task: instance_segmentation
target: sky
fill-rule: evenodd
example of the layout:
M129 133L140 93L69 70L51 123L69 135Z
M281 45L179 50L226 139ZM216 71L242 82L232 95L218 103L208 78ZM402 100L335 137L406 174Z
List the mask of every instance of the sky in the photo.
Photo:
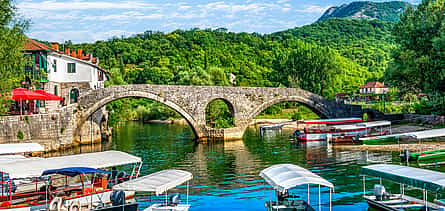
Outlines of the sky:
M119 1L115 0L15 0L19 15L23 18L30 20L31 25L26 34L30 37L42 40L61 42L69 40L75 43L84 42L93 42L99 40L106 40L116 36L128 37L148 30L170 32L178 29L207 28L225 28L233 32L257 32L263 34L280 31L315 22L329 7L352 2L354 0L130 0ZM407 0L407 2L415 4L422 0Z

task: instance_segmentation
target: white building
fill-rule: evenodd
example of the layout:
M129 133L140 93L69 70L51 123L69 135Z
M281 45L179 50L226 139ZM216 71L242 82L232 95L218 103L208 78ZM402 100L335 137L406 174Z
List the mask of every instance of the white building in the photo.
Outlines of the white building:
M50 111L61 106L76 103L80 94L89 90L103 88L104 82L107 78L107 71L98 66L99 59L94 57L90 54L84 54L81 49L70 51L70 49L65 49L65 52L60 52L58 43L53 43L50 47L44 44L28 38L23 49L24 53L30 60L24 71L30 76L27 81L31 84L30 81L33 80L34 88L39 88L56 95L63 97L63 103L47 101L45 105L40 105L48 111ZM36 86L36 81L39 82Z

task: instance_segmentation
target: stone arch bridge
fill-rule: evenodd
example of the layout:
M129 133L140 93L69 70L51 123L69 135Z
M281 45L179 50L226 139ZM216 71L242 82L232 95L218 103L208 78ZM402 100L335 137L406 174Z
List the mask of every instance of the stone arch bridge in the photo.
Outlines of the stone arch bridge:
M91 115L108 103L123 98L133 97L148 98L163 103L178 112L189 124L193 130L197 138L202 139L224 138L225 139L238 139L242 138L243 134L249 123L253 119L262 111L272 105L280 102L291 101L298 102L305 105L323 118L330 118L360 116L362 115L362 110L360 106L341 104L323 98L315 94L301 89L285 88L245 87L192 86L160 85L147 85L131 85L113 86L106 88L90 91L81 95L79 99L75 114L76 118L74 128L74 134L75 140L81 133L82 127ZM233 128L219 129L211 128L206 125L206 118L205 111L208 104L215 99L222 99L233 108L233 112L235 127Z

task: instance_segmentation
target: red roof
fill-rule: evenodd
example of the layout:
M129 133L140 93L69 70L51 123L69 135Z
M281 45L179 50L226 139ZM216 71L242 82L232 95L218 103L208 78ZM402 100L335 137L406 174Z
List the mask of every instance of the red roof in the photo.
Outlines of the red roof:
M91 59L91 54L88 54L84 55L82 51L83 50L78 49L75 51L71 52L69 48L64 49L67 52L62 52L48 46L42 43L36 41L27 37L26 36L26 41L23 48L20 50L25 51L49 51L54 52L75 58L79 59L86 62L94 65L103 71L107 73L109 72L99 67L97 63L98 59L99 58L93 57Z
M58 52L57 50L50 47L44 44L31 39L27 37L26 36L26 41L23 49L20 49L24 51L29 51L44 50L49 51Z
M368 82L367 84L359 88L389 88L385 85L383 84L385 83L376 82Z

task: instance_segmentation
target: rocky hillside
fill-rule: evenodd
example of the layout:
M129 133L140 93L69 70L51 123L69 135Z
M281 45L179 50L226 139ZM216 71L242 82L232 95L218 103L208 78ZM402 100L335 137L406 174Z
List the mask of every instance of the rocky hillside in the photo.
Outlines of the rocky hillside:
M376 19L384 21L395 22L399 21L401 14L409 7L414 6L406 2L399 1L383 2L376 2L360 1L358 2L353 2L349 4L345 4L340 6L335 6L328 9L322 16L318 21L320 21L331 18L361 19L374 20Z

